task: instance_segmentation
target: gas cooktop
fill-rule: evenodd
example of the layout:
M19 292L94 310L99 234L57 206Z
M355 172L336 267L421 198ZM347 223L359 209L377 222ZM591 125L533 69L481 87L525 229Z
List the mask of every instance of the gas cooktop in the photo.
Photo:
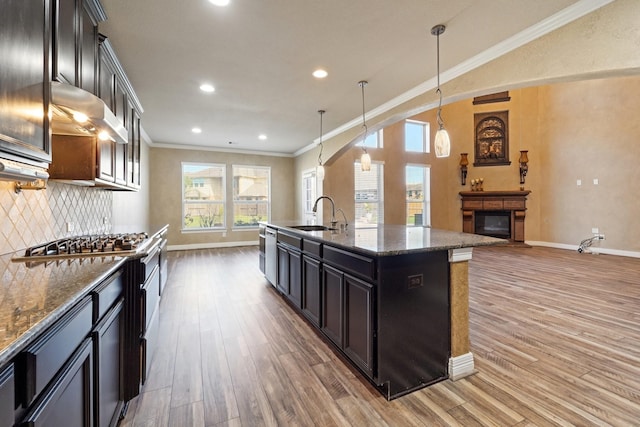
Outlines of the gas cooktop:
M24 255L12 258L12 261L44 261L62 259L95 257L116 256L130 256L145 248L149 238L145 232L141 233L104 234L69 237L60 239L46 243L33 246L25 250Z

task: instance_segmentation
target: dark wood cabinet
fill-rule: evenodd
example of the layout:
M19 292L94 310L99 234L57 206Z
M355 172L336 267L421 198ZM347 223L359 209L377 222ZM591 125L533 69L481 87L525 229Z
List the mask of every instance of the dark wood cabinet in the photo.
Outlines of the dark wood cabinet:
M27 413L20 424L21 426L38 427L50 427L69 426L88 427L93 425L93 388L92 339L86 338L77 350Z
M322 318L321 329L329 339L330 339L342 349L344 345L344 313L345 309L344 302L344 274L340 271L325 264L323 268L322 293Z
M344 330L344 351L356 365L370 377L373 373L374 325L374 288L372 284L362 281L345 273L344 278L345 297L344 304L345 327Z
M54 79L68 83L72 85L76 85L78 65L77 60L80 54L77 37L79 28L79 20L77 14L77 6L78 0L57 0L53 2L54 7L53 32L53 61L52 66Z
M305 255L302 260L302 301L301 308L303 313L311 323L320 328L321 316L321 265L320 261Z
M289 252L286 247L282 245L278 245L277 253L278 263L276 286L277 289L284 294L287 295L289 294Z
M122 359L123 355L122 350L123 323L122 319L123 303L121 297L115 306L110 310L94 328L93 332L94 354L94 383L95 387L94 426L99 427L116 426L124 402L122 397L121 388Z
M276 288L283 294L297 307L301 308L302 284L302 256L299 250L293 248L286 245L278 244L278 270L277 275Z
M46 168L51 159L51 151L48 124L50 65L50 30L51 14L49 1L35 0L14 0L2 2L0 17L0 57L3 61L0 70L0 154L4 158ZM16 111L23 111L26 105L34 114L17 114Z
M141 134L140 115L137 110L133 107L131 103L128 103L128 113L130 120L128 125L129 139L127 146L126 169L126 186L133 189L139 189L141 185L140 165L141 147Z
M9 364L8 366L0 370L0 427L10 427L14 425L14 405L15 383L15 378L13 364Z
M97 28L99 19L95 11L96 7L92 0L89 1L85 0L80 8L80 16L81 20L80 29L80 48L81 52L80 69L80 82L79 86L83 89L94 94L97 93L96 81L97 69L97 60L98 32Z
M322 317L321 330L332 341L364 372L371 378L373 371L373 350L374 336L373 313L374 289L373 285L349 275L334 267L324 264L322 268L323 275L322 286Z

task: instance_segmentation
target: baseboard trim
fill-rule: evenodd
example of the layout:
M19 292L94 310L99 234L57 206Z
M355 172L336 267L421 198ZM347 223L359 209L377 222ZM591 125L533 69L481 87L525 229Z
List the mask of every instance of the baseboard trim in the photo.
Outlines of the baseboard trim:
M595 254L604 254L618 256L631 257L636 258L640 258L640 252L634 251L630 251L606 248L599 247L595 246L588 247L590 253ZM580 245L573 245L550 242L538 241L526 241L526 243L532 246L550 247L555 248L571 250L577 251Z
M167 248L168 251L193 250L202 249L225 248L237 247L246 246L255 246L259 245L259 241L240 241L236 242L228 242L206 243L201 243L181 245L168 245Z
M448 366L449 379L455 381L473 374L477 372L474 366L474 359L473 354L471 352L458 356L450 358Z

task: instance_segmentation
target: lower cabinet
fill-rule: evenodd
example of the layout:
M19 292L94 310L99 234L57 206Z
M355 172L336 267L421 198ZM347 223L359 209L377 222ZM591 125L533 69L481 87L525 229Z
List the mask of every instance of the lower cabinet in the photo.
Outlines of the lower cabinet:
M345 297L344 302L345 308L344 312L345 320L344 351L351 360L356 363L370 378L373 374L374 327L374 288L371 284L346 274L344 276Z
M278 244L278 269L276 285L277 289L282 293L297 307L301 308L302 290L301 278L302 264L302 256L300 251L290 248L285 245Z
M373 301L374 289L372 285L349 275L324 263L322 279L322 317L321 330L332 341L362 370L371 378L373 374L373 339L374 335L373 314Z
M45 390L27 413L19 425L34 427L44 427L75 426L79 427L92 426L93 413L92 408L93 403L92 340L87 338Z
M11 427L14 423L14 405L15 381L14 368L12 363L0 371L0 427Z
M95 408L94 418L96 427L102 427L115 426L118 422L123 403L121 390L122 382L121 376L122 368L122 348L123 324L122 319L123 303L121 299L104 317L94 328L93 333L94 346Z
M286 295L289 293L289 253L286 247L279 244L277 248L278 258L278 264L277 273L276 288L281 292Z
M320 287L321 281L321 266L320 261L305 255L302 256L302 299L301 310L308 320L317 327L320 327L321 309L321 291Z

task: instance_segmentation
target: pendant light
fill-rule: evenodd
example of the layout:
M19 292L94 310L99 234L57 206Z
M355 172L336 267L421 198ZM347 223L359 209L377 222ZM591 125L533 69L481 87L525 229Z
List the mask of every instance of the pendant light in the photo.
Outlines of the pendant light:
M366 147L367 129L365 118L365 101L364 88L368 83L367 81L363 80L358 83L361 88L362 96L362 112L363 126L364 130L363 139L362 143L363 153L360 160L361 166L361 171L370 171L371 167L371 160L370 156L367 151Z
M323 121L323 114L327 111L323 110L317 110L320 115L320 143L319 141L320 150L318 158L318 163L316 175L318 179L322 181L325 176L325 170L322 163L322 158L323 144L322 140L323 132L323 125L322 127Z
M444 33L446 27L441 24L434 26L431 30L431 34L437 36L437 88L436 92L439 96L439 104L437 112L437 121L439 127L435 135L434 146L436 157L448 157L450 154L450 138L448 132L444 127L444 123L441 116L442 104L442 92L440 88L440 63L439 40L439 36Z

